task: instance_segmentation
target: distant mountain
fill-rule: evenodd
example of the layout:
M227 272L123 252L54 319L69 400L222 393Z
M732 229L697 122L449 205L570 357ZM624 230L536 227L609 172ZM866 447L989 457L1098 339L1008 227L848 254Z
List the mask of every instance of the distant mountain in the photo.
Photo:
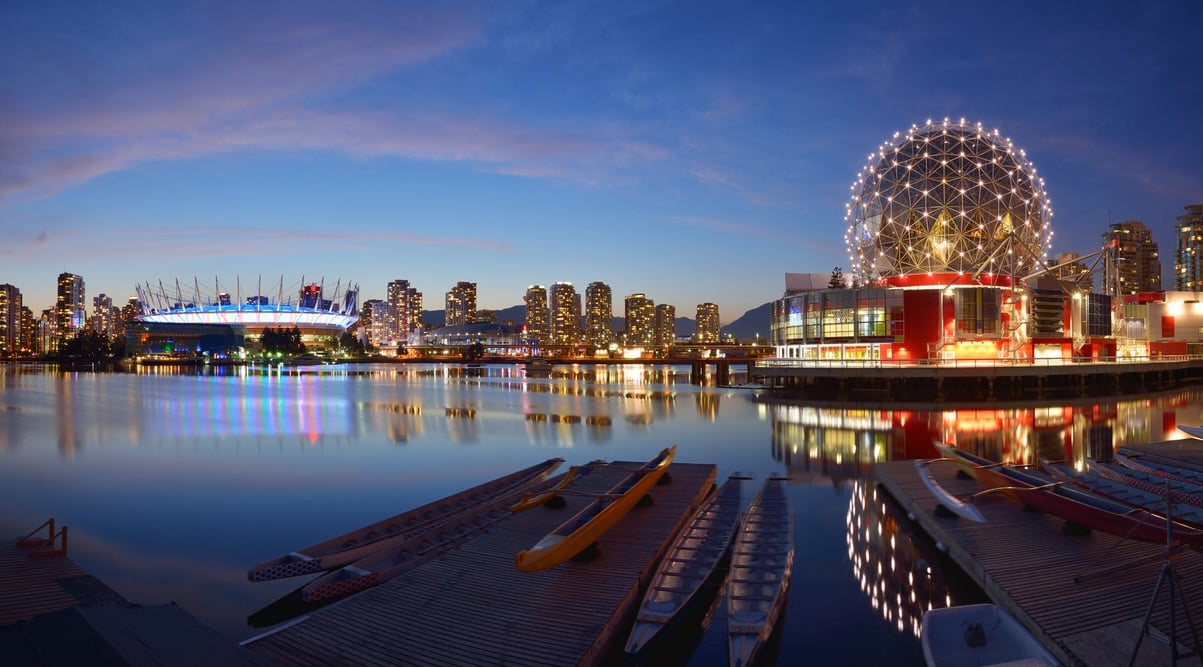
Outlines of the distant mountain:
M758 333L761 339L767 340L769 336L769 331L771 307L771 302L767 302L759 307L749 310L736 320L721 328L722 333L732 335L738 340L754 339Z
M747 311L739 318L721 329L722 334L730 334L739 340L754 339L758 333L763 340L769 337L770 303L766 303L758 307ZM525 305L518 305L493 311L499 322L511 321L520 326L525 322ZM421 322L429 329L441 328L445 322L445 310L433 311L424 309ZM677 336L691 336L696 330L696 323L694 319L685 317L676 317ZM625 327L625 318L615 316L612 320L612 331L621 332Z

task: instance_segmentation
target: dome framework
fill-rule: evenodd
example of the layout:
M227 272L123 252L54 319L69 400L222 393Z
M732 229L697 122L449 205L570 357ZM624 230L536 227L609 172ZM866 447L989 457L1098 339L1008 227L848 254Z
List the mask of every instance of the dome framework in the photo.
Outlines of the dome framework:
M995 131L986 131L982 125L946 119L896 134L873 154L853 185L845 220L848 226L845 239L852 267L851 276L866 285L898 276L968 274L977 279L1021 278L1038 271L1050 248L1052 209L1043 182L1025 153Z

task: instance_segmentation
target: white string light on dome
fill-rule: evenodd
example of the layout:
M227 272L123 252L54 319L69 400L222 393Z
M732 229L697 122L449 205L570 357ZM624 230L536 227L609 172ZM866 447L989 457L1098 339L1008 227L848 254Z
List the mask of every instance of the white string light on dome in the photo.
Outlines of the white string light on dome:
M1023 275L1046 256L1051 246L1052 208L1042 181L1026 154L996 129L987 132L981 124L947 119L912 127L905 134L897 132L869 160L851 187L852 196L846 207L847 230L845 238L853 273L866 282L895 275L926 274L978 274L987 268L992 275Z

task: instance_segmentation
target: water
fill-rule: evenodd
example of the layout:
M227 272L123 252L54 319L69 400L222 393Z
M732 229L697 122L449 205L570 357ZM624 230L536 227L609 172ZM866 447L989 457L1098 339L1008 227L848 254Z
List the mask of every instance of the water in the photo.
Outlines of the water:
M689 385L688 367L648 366L559 367L551 379L527 379L518 366L353 365L266 372L243 369L152 369L137 373L70 373L24 366L0 367L0 530L16 537L51 517L70 527L71 558L127 598L142 605L174 602L236 642L264 631L248 624L248 618L305 581L247 582L246 570L254 564L557 455L569 465L595 460L648 460L667 444L678 443L677 461L717 464L719 480L734 472L789 474L796 521L796 561L788 607L767 663L923 665L917 638L918 618L927 607L978 601L982 595L888 507L888 501L865 480L874 461L934 456L934 436L992 458L1017 461L1104 454L1125 443L1171 439L1175 424L1203 422L1203 393L1192 390L1114 402L930 411L883 406L823 406L765 402L753 389ZM674 660L697 665L726 664L721 608L706 633Z

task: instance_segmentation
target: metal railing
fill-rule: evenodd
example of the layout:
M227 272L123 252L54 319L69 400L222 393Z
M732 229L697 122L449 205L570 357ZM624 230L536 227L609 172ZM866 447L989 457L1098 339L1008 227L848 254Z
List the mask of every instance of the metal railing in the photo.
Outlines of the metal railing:
M1050 367L1091 365L1120 365L1177 364L1203 361L1203 355L1186 355L1125 356L1075 359L1047 358L1021 359L990 358L976 359L951 358L945 359L898 360L868 359L816 359L762 358L755 361L755 366L761 368L897 368L920 367L965 368Z

